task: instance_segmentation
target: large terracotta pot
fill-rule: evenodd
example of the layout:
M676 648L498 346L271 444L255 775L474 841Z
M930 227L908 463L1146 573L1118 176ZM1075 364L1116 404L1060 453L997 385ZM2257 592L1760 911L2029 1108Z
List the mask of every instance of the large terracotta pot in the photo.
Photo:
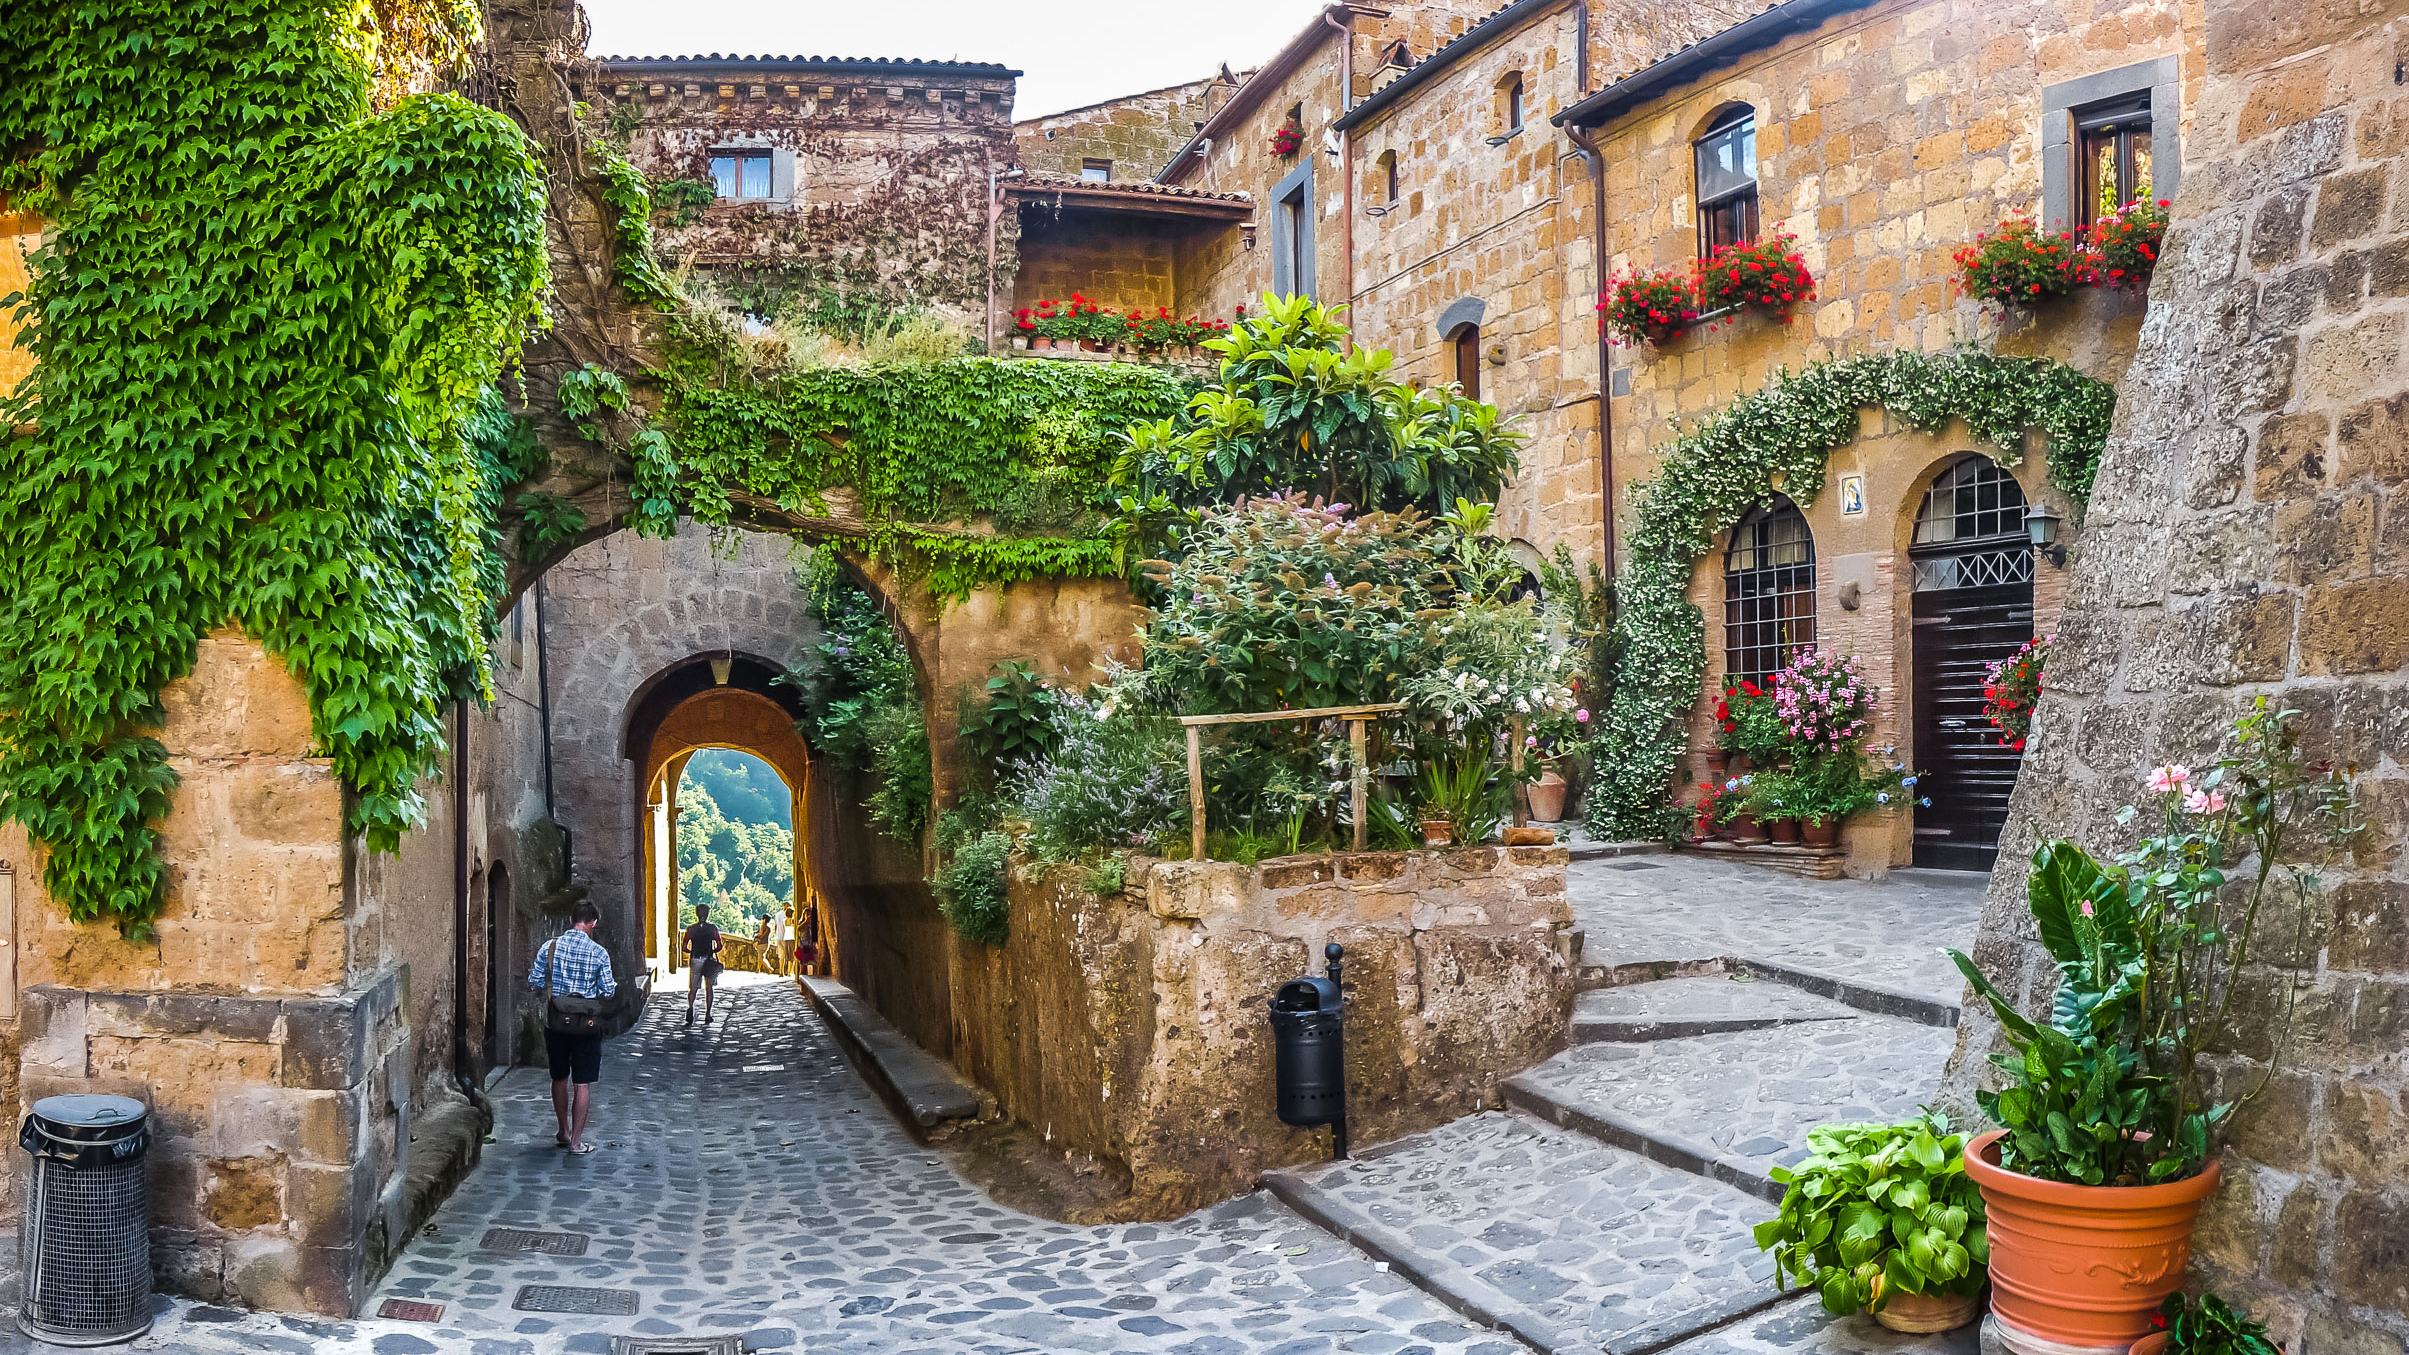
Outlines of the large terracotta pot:
M1766 821L1765 825L1771 842L1777 845L1797 845L1800 841L1798 821L1792 819L1775 819Z
M1530 819L1541 822L1557 822L1563 819L1568 786L1566 782L1553 771L1547 771L1526 787Z
M1812 821L1801 821L1800 830L1802 844L1811 847L1831 847L1837 845L1840 827L1837 819L1827 819L1820 822Z
M2152 1319L2166 1295L2181 1286L2189 1258L2191 1237L2200 1204L2219 1184L2220 1165L2212 1158L2199 1176L2173 1183L2134 1187L2090 1187L2041 1180L1999 1167L1997 1143L2005 1131L1992 1131L1975 1138L1965 1152L1966 1169L1984 1196L1988 1222L1993 1309L2010 1349L2033 1350L2019 1335L2074 1348L2123 1349L2152 1330Z
M1765 831L1754 814L1743 812L1735 814L1728 823L1725 831L1733 842L1743 844L1760 844L1766 841Z

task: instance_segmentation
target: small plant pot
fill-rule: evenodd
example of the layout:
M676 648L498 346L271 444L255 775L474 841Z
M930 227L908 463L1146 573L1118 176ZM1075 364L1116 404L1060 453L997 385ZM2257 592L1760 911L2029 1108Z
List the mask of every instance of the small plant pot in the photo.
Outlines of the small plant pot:
M1799 822L1793 819L1774 819L1766 822L1765 827L1770 841L1776 845L1798 845L1800 841Z
M1047 336L1033 336L1028 341L1028 345L1031 351L1043 353L1052 351L1055 345L1055 340Z
M1553 771L1548 771L1527 786L1527 793L1530 818L1542 822L1557 822L1563 819L1568 788L1567 783Z
M1753 814L1743 812L1734 815L1724 830L1731 841L1737 844L1750 845L1762 844L1767 840L1766 831Z
M2054 1346L2121 1349L2149 1334L2162 1300L2183 1283L2198 1211L2222 1179L2220 1164L2212 1157L2198 1176L2165 1184L2127 1187L2078 1185L2041 1180L1999 1166L1997 1146L2005 1131L1995 1130L1977 1137L1965 1147L1965 1167L1984 1197L1990 1246L1991 1306L2009 1350L2028 1353Z
M2162 1330L2152 1332L2133 1343L2127 1355L2161 1355L2168 1343L2169 1332Z
M1452 824L1444 820L1426 820L1421 822L1421 829L1425 845L1431 847L1444 847L1452 844Z
M1727 777L1730 771L1731 755L1725 750L1718 748L1707 751L1705 755L1705 765L1709 781L1719 783Z
M1980 1293L1960 1296L1893 1293L1883 1307L1872 1314L1876 1322L1888 1330L1912 1334L1930 1334L1957 1330L1973 1322L1981 1313Z
M1811 847L1836 847L1839 838L1840 826L1838 820L1828 819L1820 822L1804 820L1800 826L1800 837L1803 845ZM1903 1298L1918 1296L1902 1295Z
M1028 335L1015 334L1012 338L1011 343L1013 348L1017 350L1029 350L1034 342Z

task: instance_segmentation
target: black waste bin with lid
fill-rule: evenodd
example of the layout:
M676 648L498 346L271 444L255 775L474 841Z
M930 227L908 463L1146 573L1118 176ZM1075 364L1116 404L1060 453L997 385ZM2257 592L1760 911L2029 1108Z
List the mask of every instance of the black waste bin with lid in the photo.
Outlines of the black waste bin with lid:
M1335 1157L1346 1158L1344 1059L1344 1000L1340 985L1342 948L1333 942L1326 949L1329 977L1302 976L1282 984L1270 1001L1270 1017L1275 1037L1276 1113L1283 1123L1302 1127L1333 1125Z
M149 1256L145 1161L150 1138L144 1104L118 1096L67 1095L39 1099L21 1127L20 1144L32 1157L28 1196L21 1223L22 1300L18 1326L35 1339L59 1345L86 1346L126 1342L150 1328L153 1275Z

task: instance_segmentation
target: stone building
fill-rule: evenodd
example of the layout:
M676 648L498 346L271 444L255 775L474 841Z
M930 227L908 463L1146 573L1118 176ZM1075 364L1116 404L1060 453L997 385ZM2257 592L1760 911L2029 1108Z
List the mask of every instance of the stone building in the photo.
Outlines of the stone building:
M2143 798L2142 770L2161 763L2214 764L2228 723L2260 695L2298 712L2305 756L2359 769L2363 828L2342 850L2303 844L2323 880L2304 917L2285 906L2244 983L2235 1043L2222 1062L2228 1089L2247 1089L2276 1057L2273 1080L2239 1111L2195 1244L2196 1277L2268 1320L2274 1338L2301 1355L2398 1352L2409 1330L2409 1218L2402 1052L2409 1035L2409 891L2402 847L2409 818L2409 461L2403 455L2409 240L2403 168L2409 142L2400 60L2409 14L2398 4L2315 11L2221 2L2209 6L2204 58L2191 73L2184 178L2137 355L2126 375L2082 550L2071 569L2058 644L1974 957L2028 1011L2045 1010L2054 975L2026 910L2027 857L2039 840L2064 836L2104 854L2131 844L2118 810ZM1997 1025L1970 1005L1947 1089L1961 1102L1984 1073Z

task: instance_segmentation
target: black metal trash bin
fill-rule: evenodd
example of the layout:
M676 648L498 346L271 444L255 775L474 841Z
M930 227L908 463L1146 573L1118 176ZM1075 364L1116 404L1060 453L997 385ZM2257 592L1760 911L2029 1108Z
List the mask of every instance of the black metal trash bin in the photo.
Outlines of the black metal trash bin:
M1275 1041L1275 1109L1280 1121L1295 1126L1335 1125L1335 1156L1346 1157L1344 1082L1344 1001L1339 981L1340 948L1335 944L1328 946L1330 977L1303 976L1283 984L1268 1003Z
M33 1156L20 1240L23 1293L18 1325L31 1338L59 1345L93 1346L126 1342L148 1330L152 1321L153 1274L149 1255L145 1160L150 1139L145 1105L125 1097L69 1094L38 1100L21 1128L20 1145Z

